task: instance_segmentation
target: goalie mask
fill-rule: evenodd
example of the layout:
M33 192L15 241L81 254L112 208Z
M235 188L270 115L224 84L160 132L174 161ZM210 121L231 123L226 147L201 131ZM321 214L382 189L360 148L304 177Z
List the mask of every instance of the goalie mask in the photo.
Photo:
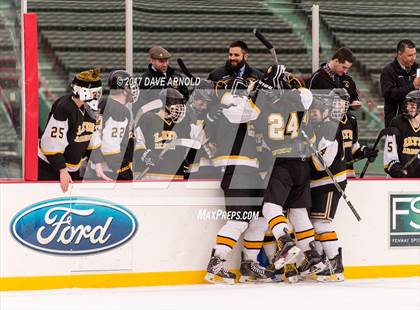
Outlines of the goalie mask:
M349 108L349 103L350 97L347 91L343 88L334 88L329 94L329 95L332 99L332 106L330 115L332 119L341 120L347 112Z
M71 84L73 95L84 103L84 107L86 112L94 119L98 119L98 111L99 101L102 95L102 85L100 77L100 73L98 67L93 69L89 70L78 73L74 78Z
M137 101L139 96L139 88L135 77L131 75L125 70L117 70L111 72L108 79L108 85L110 90L119 90L123 91L126 97L126 103L133 103Z
M166 117L165 118L170 120L174 123L180 123L184 118L186 114L186 102L182 94L177 90L172 88L168 88L161 91L159 95L159 99L163 102L165 110Z
M407 119L411 119L416 117L420 112L420 92L419 90L415 90L410 92L406 95L406 99L404 100L404 104L402 113L405 118Z

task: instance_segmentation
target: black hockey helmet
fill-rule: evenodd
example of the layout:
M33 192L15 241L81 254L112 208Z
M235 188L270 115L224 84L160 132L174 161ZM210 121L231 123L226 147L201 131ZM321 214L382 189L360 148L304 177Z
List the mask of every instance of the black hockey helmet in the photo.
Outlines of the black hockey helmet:
M110 73L108 80L108 85L110 90L124 90L128 93L127 101L132 103L137 101L139 94L139 89L136 78L126 71L124 70L115 70Z
M159 98L162 102L165 109L166 115L167 113L167 118L171 119L174 123L178 123L182 121L185 116L186 112L186 101L183 95L177 90L173 88L168 88L162 90L159 94Z
M420 90L413 90L406 95L404 102L403 110L402 113L405 118L410 119L416 117L420 112ZM410 111L410 103L415 103L416 105L416 111Z

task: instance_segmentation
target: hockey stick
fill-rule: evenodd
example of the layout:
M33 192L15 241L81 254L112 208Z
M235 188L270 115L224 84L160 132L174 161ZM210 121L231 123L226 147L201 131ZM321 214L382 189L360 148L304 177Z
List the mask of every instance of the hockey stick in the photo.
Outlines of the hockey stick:
M333 174L332 173L326 164L322 156L316 149L312 143L304 130L301 130L302 134L303 135L312 151L320 162L321 162L325 169L328 175L331 179L334 185L338 191L342 196L348 206L355 216L358 221L362 221L360 216L341 187L336 181Z
M201 147L201 143L198 141L191 139L182 138L180 139L176 139L166 144L164 149L160 152L159 156L158 156L160 160L162 160L165 153L174 148L177 146L181 146L194 149L198 149ZM149 165L136 179L136 180L140 180L147 174L150 169Z
M275 49L273 46L263 35L256 27L255 29L254 27L253 32L256 37L270 52L271 53L275 63L277 65L279 64L278 61Z
M387 128L383 128L379 133L373 146L373 150L376 150L378 144L381 139L384 135L399 135L399 132L397 128L393 127L385 127ZM365 174L370 163L369 160L367 160L360 175L360 178L363 178Z
M420 160L420 151L419 151L411 157L409 161L407 161L403 168L405 170L417 159L415 158L419 158Z
M179 58L178 57L177 62L182 72L189 78L196 80L196 77L190 72L181 58Z

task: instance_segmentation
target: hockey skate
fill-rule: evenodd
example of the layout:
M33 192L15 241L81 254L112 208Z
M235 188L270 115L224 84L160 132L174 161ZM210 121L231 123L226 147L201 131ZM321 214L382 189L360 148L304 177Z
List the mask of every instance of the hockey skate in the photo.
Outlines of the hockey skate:
M327 260L327 267L321 272L317 273L316 277L317 281L324 282L339 282L344 281L344 270L342 262L342 249L340 248L339 247L338 252L339 252L333 259Z
M214 248L213 250L212 255L207 268L207 272L204 279L208 282L217 284L221 283L230 284L235 284L236 275L233 273L228 271L225 266L226 260L225 260L218 256L214 255Z
M267 268L263 267L257 262L250 260L244 258L244 253L242 253L242 258L240 270L240 275L239 282L243 283L254 282L272 282L272 278L275 273Z
M322 271L326 268L326 265L324 261L322 256L317 252L315 248L314 241L311 241L309 245L310 249L304 252L304 258L298 269L299 272L301 277L305 279L306 278L310 275L316 273L318 273Z
M300 249L297 247L295 242L287 231L287 229L284 229L285 234L278 239L277 244L277 251L275 254L273 261L276 270L280 269L286 265L290 263L294 263L297 256L300 252Z
M271 278L272 282L281 282L283 281L282 276L283 271L284 273L284 268L282 268L278 270L275 269L274 264L270 264L265 268L268 269L271 273L272 271L272 276Z

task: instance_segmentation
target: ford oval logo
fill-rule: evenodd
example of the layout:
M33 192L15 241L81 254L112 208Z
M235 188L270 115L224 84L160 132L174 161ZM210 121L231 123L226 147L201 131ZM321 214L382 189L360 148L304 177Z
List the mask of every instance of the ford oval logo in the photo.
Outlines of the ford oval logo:
M13 219L11 225L11 233L20 243L33 249L49 253L69 255L80 254L89 254L111 249L121 245L133 237L137 229L137 221L133 214L122 206L109 201L84 197L70 197L43 201L30 206L19 213Z

